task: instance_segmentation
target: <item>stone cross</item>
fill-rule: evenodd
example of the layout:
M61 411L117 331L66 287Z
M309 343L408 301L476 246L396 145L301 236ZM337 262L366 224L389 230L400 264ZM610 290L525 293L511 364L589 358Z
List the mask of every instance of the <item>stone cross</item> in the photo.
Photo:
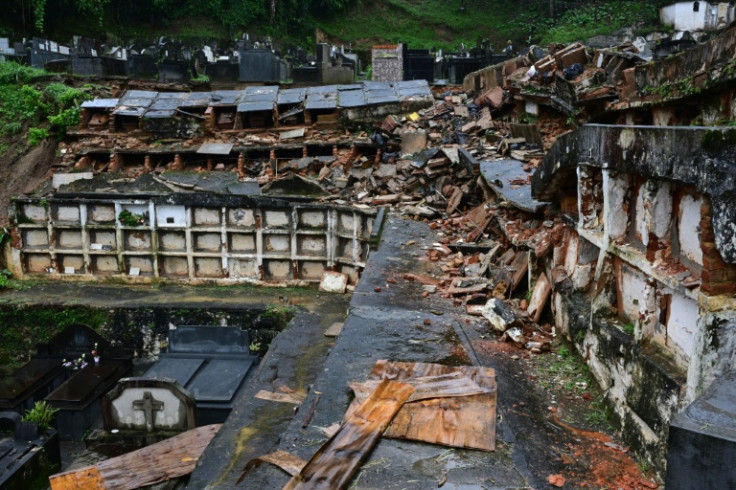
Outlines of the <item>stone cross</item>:
M149 391L145 391L141 400L133 401L133 408L136 410L140 410L144 412L146 426L148 433L154 429L155 411L162 411L164 406L163 402L154 399L152 393Z

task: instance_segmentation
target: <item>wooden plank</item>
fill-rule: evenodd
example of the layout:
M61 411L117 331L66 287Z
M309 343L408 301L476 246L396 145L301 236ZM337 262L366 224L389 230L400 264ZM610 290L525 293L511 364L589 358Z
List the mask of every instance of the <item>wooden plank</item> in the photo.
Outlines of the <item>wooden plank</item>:
M538 322L551 291L551 286L549 281L547 278L545 273L541 273L536 283L528 306L527 311L535 323Z
M265 390L261 390L254 395L255 398L271 401L281 402L294 404L299 406L304 400L305 396L298 393L282 393L270 392Z
M516 288L526 276L528 271L528 252L524 251L520 251L515 257L513 261L510 266L513 272L512 274L510 287L512 292Z
M488 283L481 283L466 287L462 287L452 286L446 290L446 293L453 296L470 294L481 293L485 291L488 287Z
M121 490L131 490L187 475L193 471L197 461L222 424L214 424L194 429L136 451L103 461L95 465L51 476L50 481L54 490L54 481L77 481L78 486L57 488L103 488ZM95 480L89 480L87 475L94 478L95 474L100 475L104 487L86 486L94 484Z
M385 380L380 383L376 389L360 406L331 439L320 448L298 475L294 476L283 490L322 488L339 489L346 488L355 473L378 441L384 431L404 403L415 390L409 384Z
M107 488L103 482L97 467L92 466L66 473L54 475L49 478L52 490L77 490L81 489L88 490L106 490Z
M485 393L491 391L486 388L482 388L467 376L458 371L457 372L436 376L431 376L413 379L411 383L414 388L414 392L407 401L407 403L424 399L445 397L464 396ZM379 380L368 380L361 383L349 383L349 385L354 392L357 400L361 403L375 390L380 382ZM346 418L350 416L346 414Z
M408 380L415 390L406 403L434 398L461 397L492 392L492 388L481 387L466 375L459 371L435 376L429 376ZM353 382L348 384L355 394L355 398L349 407L345 415L345 419L349 418L353 413L370 395L377 387L381 381L377 380L369 380L362 382Z
M467 366L454 367L424 363L405 363L379 360L368 377L368 382L386 378L406 382L415 387L415 391L396 416L385 433L385 437L408 439L463 448L471 448L489 451L495 450L497 391L494 370L490 368ZM356 388L356 398L347 413L352 413L365 397L366 390L362 383L352 383ZM456 388L451 387L453 379L459 384ZM432 398L432 388L436 390Z
M470 448L488 451L495 451L495 424L497 396L495 392L471 396L428 399L407 403L397 415L384 435L385 437L415 440L430 443L462 448Z
M272 464L280 468L291 476L298 474L306 465L306 461L283 450L279 449L271 453L254 458L247 462L236 485L241 483L245 478L250 469L255 466L259 466L264 462Z

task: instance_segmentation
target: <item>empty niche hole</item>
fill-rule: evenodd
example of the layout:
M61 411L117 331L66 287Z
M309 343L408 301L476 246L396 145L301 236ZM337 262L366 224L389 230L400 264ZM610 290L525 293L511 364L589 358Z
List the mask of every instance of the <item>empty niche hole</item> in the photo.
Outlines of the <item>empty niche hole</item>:
M166 223L169 224L174 224L175 222L175 221L174 217L167 217L166 219Z

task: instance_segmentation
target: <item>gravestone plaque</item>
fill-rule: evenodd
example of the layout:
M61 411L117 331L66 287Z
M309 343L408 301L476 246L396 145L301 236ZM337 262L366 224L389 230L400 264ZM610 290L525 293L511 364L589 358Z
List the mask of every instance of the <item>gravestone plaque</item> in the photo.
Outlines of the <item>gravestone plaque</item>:
M248 353L250 342L248 332L235 327L193 326L179 326L169 332L169 352L176 353Z
M121 379L113 390L108 393L103 399L102 406L104 426L105 430L122 429L145 431L184 431L197 427L195 400L192 395L173 379L137 377Z

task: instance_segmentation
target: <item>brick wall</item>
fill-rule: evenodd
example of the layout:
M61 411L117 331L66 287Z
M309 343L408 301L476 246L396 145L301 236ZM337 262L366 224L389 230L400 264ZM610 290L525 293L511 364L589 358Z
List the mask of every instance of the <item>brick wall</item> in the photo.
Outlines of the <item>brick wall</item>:
M702 292L711 295L732 294L736 294L736 265L729 264L724 261L715 244L715 235L712 223L712 210L710 199L705 198L701 207L701 220L700 225L701 233L701 244L703 255L702 286L701 287Z

